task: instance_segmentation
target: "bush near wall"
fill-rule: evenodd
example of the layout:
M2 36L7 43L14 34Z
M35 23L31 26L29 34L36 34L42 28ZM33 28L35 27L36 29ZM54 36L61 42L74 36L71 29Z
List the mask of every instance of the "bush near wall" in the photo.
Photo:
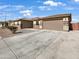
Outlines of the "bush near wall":
M13 26L8 26L7 28L11 30L13 34L15 34L17 30L17 27Z

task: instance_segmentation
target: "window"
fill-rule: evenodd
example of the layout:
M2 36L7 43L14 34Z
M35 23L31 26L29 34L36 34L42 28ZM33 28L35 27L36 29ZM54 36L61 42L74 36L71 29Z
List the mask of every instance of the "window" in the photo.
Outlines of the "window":
M68 21L68 18L66 18L66 21Z
M63 18L63 21L68 21L68 20L67 16L66 18Z
M17 25L19 25L19 22L17 22Z
M65 18L63 18L63 21L65 21Z
M33 21L34 26L35 25L39 25L40 23L40 21Z
M36 25L36 21L33 21L33 24Z
M15 25L17 25L17 22L15 22Z
M36 25L39 25L39 21L36 21Z

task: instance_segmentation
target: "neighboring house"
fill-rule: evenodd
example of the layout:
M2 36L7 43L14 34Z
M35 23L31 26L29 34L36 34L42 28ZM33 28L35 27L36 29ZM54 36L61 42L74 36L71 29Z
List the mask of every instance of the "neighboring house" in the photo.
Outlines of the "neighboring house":
M71 23L72 27L72 30L79 30L79 23L78 22L76 23Z
M0 22L0 29L2 27L2 23L4 22Z
M33 28L33 21L25 19L20 19L18 20L10 21L9 24L9 26L15 26L19 28L17 29L29 28Z
M0 24L0 28L3 28L8 26L8 23L6 22L2 22L1 20Z
M44 29L57 30L61 31L66 30L67 31L71 29L70 23L71 21L71 14L57 14L59 15L55 15L46 17L39 18L35 18L31 19L33 20L33 28L38 29Z

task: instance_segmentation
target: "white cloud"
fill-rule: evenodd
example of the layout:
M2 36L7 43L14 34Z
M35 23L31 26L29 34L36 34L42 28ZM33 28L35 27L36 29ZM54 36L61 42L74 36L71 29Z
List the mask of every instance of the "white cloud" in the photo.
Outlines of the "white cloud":
M22 16L31 16L32 14L32 10L23 10L19 12L22 14L24 15Z
M0 17L4 18L6 16L8 18L12 18L12 17L14 18L19 17L17 16L22 17L27 16L31 16L32 14L32 10L28 10L27 7L26 7L23 5L0 5ZM19 15L24 15L22 16ZM30 8L30 7L29 6L29 8Z
M72 7L67 7L69 6L65 7L65 10L74 10L76 8Z
M22 5L12 5L11 7L16 9L17 10L26 9L26 7Z
M45 6L40 6L37 8L44 9L47 7Z
M4 9L8 7L8 5L0 5L0 9Z
M79 2L79 0L74 0L75 2Z
M8 11L13 10L17 10L26 9L26 7L22 5L0 5L0 10L6 10Z
M52 0L46 0L48 1L44 1L42 6L37 7L41 10L48 10L49 11L55 9L54 7L61 6L66 6L66 4L61 2L56 2Z
M66 6L62 9L69 10L79 10L79 9L76 5L76 7L72 6Z
M49 0L47 2L46 0L43 4L45 5L54 6L59 6L60 5L64 6L67 5L61 2L57 2Z
M39 3L42 1L37 1Z
M31 16L31 13L24 13L23 16Z
M31 13L33 11L31 10L22 10L24 11L20 11L20 13Z
M73 18L72 20L72 24L73 23L79 22L79 20L75 18Z
M41 10L51 10L53 9L49 6L39 6L38 8Z

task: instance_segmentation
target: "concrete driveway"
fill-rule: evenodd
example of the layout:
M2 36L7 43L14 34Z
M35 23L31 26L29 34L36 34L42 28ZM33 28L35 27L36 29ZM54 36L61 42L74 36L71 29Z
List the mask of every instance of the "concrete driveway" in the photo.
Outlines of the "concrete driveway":
M37 31L26 33L25 33L18 35L18 34L15 36L2 39L0 39L0 59L79 59L78 54L79 56L79 51L78 53L79 49L77 48L79 48L78 44L79 45L78 41L79 43L79 36L78 38L79 32L66 32L68 33L64 32L51 31L43 30L35 30ZM27 31L26 29L25 31Z
M42 54L42 50L43 52L45 48L46 49L49 45L49 43L50 45L52 41L53 41L58 37L59 33L52 32L48 31L41 30L37 30L35 31L30 33L26 33L22 34L7 38L1 39L0 40L0 59L35 59L41 52Z

